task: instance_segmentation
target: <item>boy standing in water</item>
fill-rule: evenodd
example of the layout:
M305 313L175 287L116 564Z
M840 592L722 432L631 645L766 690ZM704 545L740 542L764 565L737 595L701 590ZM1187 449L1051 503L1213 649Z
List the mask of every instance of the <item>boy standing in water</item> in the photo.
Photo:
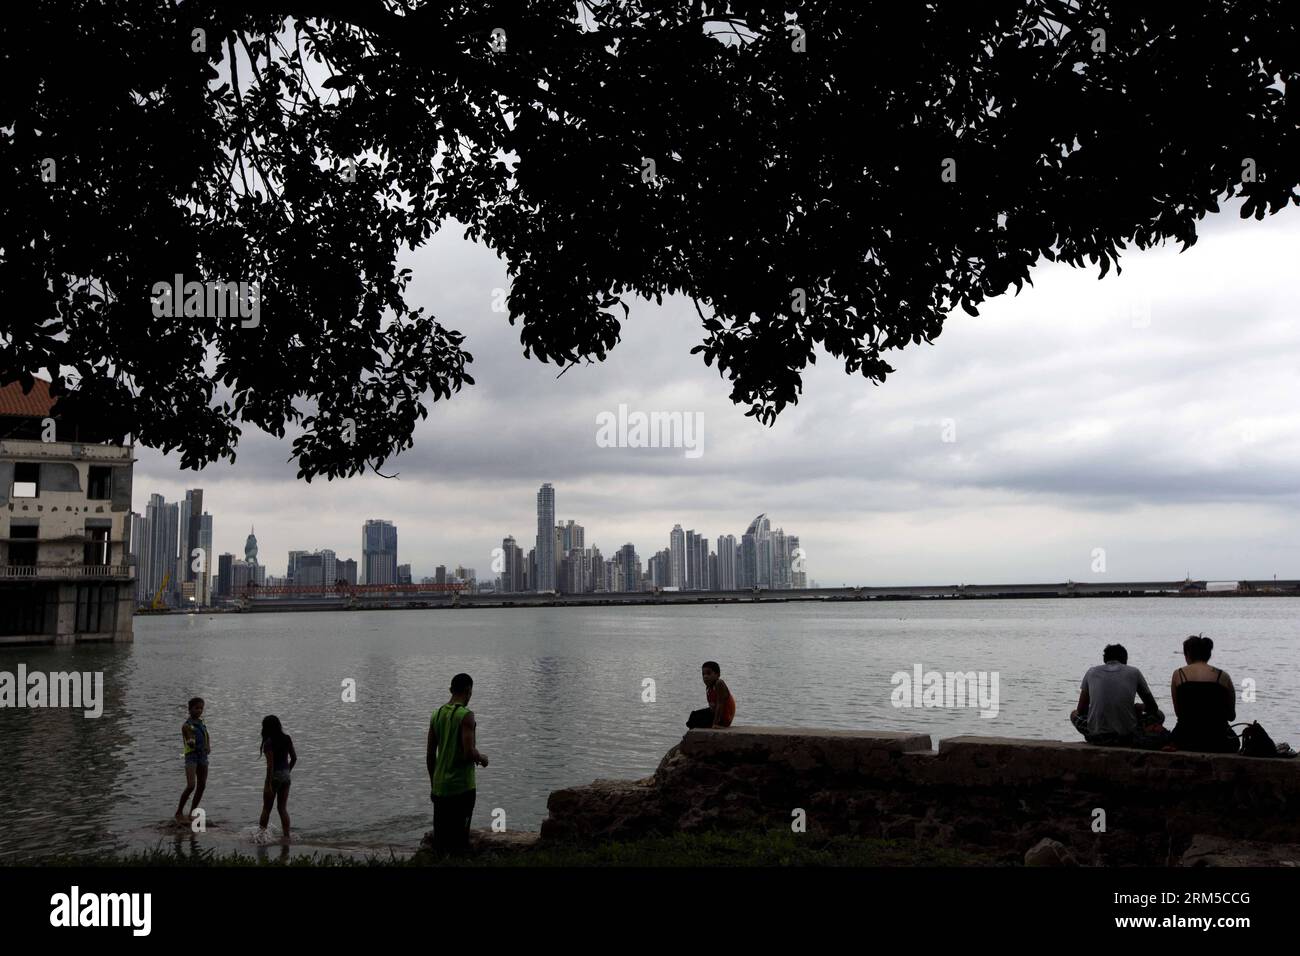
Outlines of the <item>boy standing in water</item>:
M459 673L453 678L450 687L451 699L433 714L427 736L426 763L431 782L431 799L434 805L433 844L435 852L463 853L468 850L469 829L476 798L475 764L488 767L488 758L476 749L475 718L467 705L472 695L473 681L469 674Z
M734 719L736 704L735 699L725 682L720 679L720 666L712 660L702 664L702 676L706 689L706 700L710 706L692 712L687 723L688 728L716 729L729 727Z
M196 697L188 701L189 717L184 723L181 731L184 744L184 756L187 785L183 792L174 818L178 824L186 825L199 806L206 785L210 747L210 736L202 719L205 703L202 698ZM194 796L189 816L185 815L185 802L192 792Z

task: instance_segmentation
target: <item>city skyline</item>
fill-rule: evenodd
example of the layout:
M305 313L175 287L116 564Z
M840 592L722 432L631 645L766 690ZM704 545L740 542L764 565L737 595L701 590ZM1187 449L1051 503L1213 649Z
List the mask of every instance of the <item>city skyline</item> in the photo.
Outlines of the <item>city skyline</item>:
M473 565L440 563L428 575L399 560L397 523L387 519L367 519L362 523L361 560L342 557L332 548L288 549L283 576L278 574L250 524L241 560L233 552L212 550L214 516L203 509L204 489L187 489L184 501L167 503L164 495L151 492L145 513L130 515L131 552L137 564L136 603L149 605L156 594L170 605L209 605L237 594L246 584L314 586L339 581L355 584L469 583L475 587L511 591L556 591L570 593L643 590L660 587L682 590L710 590L761 587L776 589L810 586L801 569L803 553L797 536L772 531L764 513L754 519L739 540L731 533L713 538L717 550L711 550L708 536L673 525L666 550L651 548L643 559L636 542L624 542L606 559L593 539L588 548L586 527L575 519L556 520L556 489L547 481L536 491L538 544L549 545L553 573L541 577L536 546L525 553L511 534L490 550L491 570L481 578ZM755 543L756 529L772 540ZM202 544L188 561L185 557L196 542ZM680 553L676 566L670 559L675 547ZM756 571L759 556L767 573Z
M419 574L448 560L489 568L487 549L513 533L525 553L535 546L535 493L543 476L565 489L559 517L578 517L606 556L629 540L646 549L674 525L739 535L756 513L767 511L800 533L817 579L826 585L972 581L1121 580L1297 576L1300 569L1300 435L1284 409L1293 390L1300 335L1289 321L1294 309L1287 269L1300 251L1300 213L1289 210L1262 222L1239 223L1226 206L1224 215L1207 218L1196 246L1135 251L1104 283L1086 271L1045 264L1020 294L986 302L979 318L955 316L938 347L903 352L888 385L877 389L825 362L808 370L806 394L769 429L755 422L719 392L717 373L680 354L697 336L691 303L635 304L620 345L603 364L576 366L556 381L554 368L519 358L517 332L491 313L485 290L506 283L496 257L444 236L410 259L416 301L437 314L477 317L469 340L478 385L431 409L417 429L415 447L381 469L395 480L369 475L338 481L296 482L283 443L249 432L236 463L187 473L155 451L138 449L136 510L158 489L171 501L198 486L245 522L242 530L217 515L214 550L238 552L251 520L270 555L326 547L350 554L363 519L387 516L403 529L402 559ZM596 417L622 403L636 410L699 409L705 413L705 453L687 460L679 449L601 448Z

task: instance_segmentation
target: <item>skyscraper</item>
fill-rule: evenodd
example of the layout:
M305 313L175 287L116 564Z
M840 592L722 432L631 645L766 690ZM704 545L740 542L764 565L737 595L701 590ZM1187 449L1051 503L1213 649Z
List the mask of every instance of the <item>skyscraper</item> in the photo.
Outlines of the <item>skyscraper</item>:
M147 545L148 535L148 523L143 515L131 513L129 552L133 558L136 567L135 580L135 593L137 605L143 604L146 587L145 573L144 549Z
M298 556L294 569L294 582L295 586L322 588L326 582L323 571L323 560L320 554L311 554L303 553Z
M555 494L551 483L543 483L537 494L536 582L534 590L539 592L556 591L557 562L555 524Z
M365 584L396 584L398 577L397 567L398 541L397 529L392 522L381 519L369 519L363 525L361 571Z
M689 590L700 590L699 544L700 536L692 529L688 529L685 534L685 588Z
M783 529L779 528L770 536L771 546L771 585L773 589L785 590L791 587L788 545Z
M723 535L718 538L717 545L717 578L714 587L721 590L734 590L738 588L736 559L737 547L736 540L733 535Z
M685 589L687 585L686 570L687 572L686 537L679 524L674 526L670 534L670 555L669 586L679 589Z
M186 493L183 511L184 517L179 526L179 533L184 539L180 552L185 562L185 581L196 581L200 573L194 567L195 549L203 548L200 539L203 514L203 489L190 489ZM210 555L204 555L203 573L208 574L211 570L209 561Z
M212 515L204 513L198 516L197 527L197 534L194 540L194 545L200 553L200 571L195 573L194 579L196 603L200 606L209 606L212 602L211 588L212 576L215 570L213 566L213 520Z
M566 552L570 550L585 548L585 528L571 519L561 525L557 526L561 531L562 548Z
M233 593L233 570L234 554L227 552L220 555L218 559L217 574L216 597L222 599L231 597Z
M771 573L771 556L770 523L765 514L760 514L753 521L743 536L741 546L742 561L740 586L744 588L761 587L770 587Z
M141 558L146 570L146 584L144 590L144 602L151 602L161 587L163 600L174 607L177 603L180 589L175 579L177 566L179 511L177 504L168 505L160 494L152 494L146 510L146 540Z
M524 591L524 555L513 536L508 536L502 540L502 557L501 590L508 593L518 593Z
M620 570L621 590L626 591L641 591L641 568L639 558L632 543L627 543L619 549L617 559Z
M254 528L250 527L250 532L246 539L244 550L245 554L245 562L251 566L260 566L258 559L258 545Z
M322 559L322 571L324 583L328 586L334 585L337 579L337 557L336 552L331 549L320 549L319 553Z
M298 584L298 566L300 559L310 553L303 550L290 550L288 554L286 578L289 584Z
M803 589L807 587L807 577L804 559L798 536L788 535L786 539L791 565L791 587L797 589Z

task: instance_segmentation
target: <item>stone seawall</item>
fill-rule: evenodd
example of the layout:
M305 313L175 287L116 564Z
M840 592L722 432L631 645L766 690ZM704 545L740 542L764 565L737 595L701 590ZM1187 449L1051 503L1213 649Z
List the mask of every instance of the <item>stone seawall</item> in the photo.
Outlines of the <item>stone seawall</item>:
M796 810L804 811L808 833L915 839L986 852L1017 863L1043 838L1059 841L1083 864L1177 865L1194 842L1251 841L1271 845L1300 843L1300 761L1136 750L1051 741L973 737L945 739L935 752L927 735L739 726L725 730L692 730L669 751L652 777L639 781L601 781L552 793L542 831L542 840L625 838L696 829L789 829Z

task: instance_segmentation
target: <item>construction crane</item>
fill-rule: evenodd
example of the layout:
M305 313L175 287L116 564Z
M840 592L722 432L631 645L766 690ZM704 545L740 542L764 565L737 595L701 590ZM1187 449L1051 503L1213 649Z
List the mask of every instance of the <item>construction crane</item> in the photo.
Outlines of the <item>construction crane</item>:
M165 574L163 580L152 601L151 610L162 610L164 606L161 601L161 596L169 581L170 577L170 569Z

